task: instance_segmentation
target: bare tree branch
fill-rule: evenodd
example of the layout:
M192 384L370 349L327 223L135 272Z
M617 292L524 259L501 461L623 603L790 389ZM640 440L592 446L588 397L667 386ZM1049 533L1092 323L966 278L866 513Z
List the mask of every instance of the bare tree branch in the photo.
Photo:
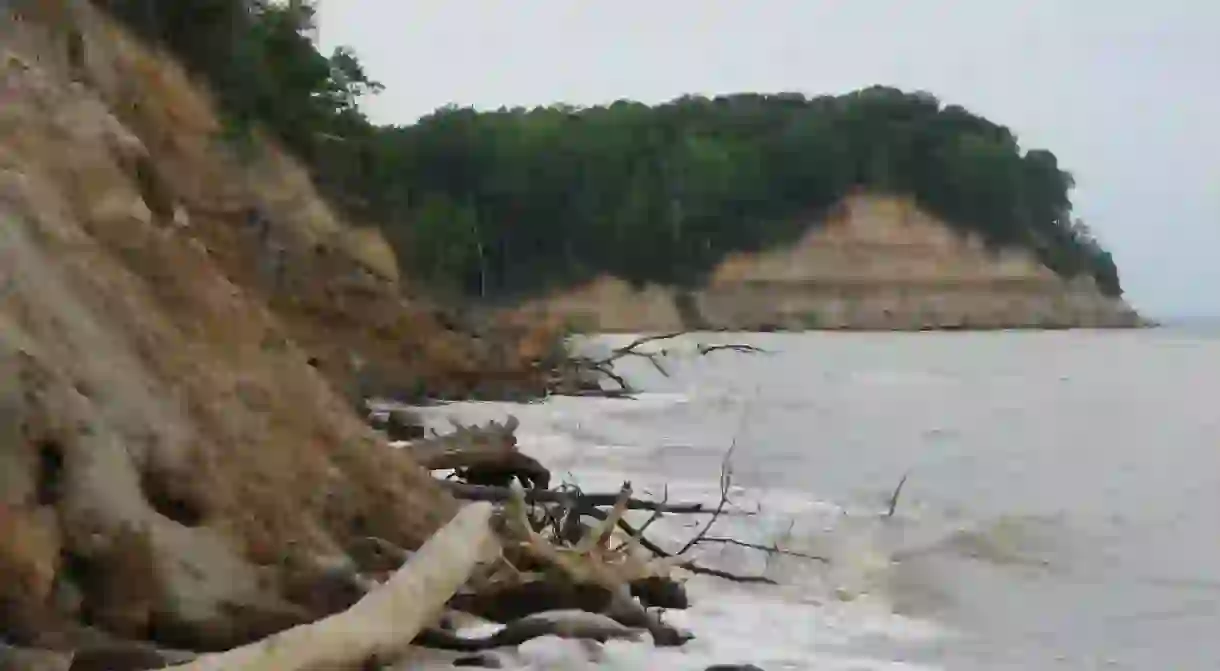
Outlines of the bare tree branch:
M768 350L747 344L729 344L707 345L699 344L697 350L700 355L705 355L719 351L729 351L746 354L767 354L772 353Z
M705 537L699 539L699 543L708 543L730 545L761 551L769 554L792 557L811 560L829 564L830 560L825 557L788 550L782 549L776 544L770 546L745 542L736 539L724 537Z
M749 418L753 404L753 399L757 397L757 389L755 395L743 410L729 448L722 459L720 474L720 499L713 515L699 532L692 538L678 551L678 555L684 554L698 544L701 538L705 537L717 520L729 502L729 494L731 489L733 472L732 457L737 447L739 439Z
M526 490L525 496L527 503L533 504L544 503L578 504L582 506L612 506L618 499L619 494L599 493L589 494L559 490L535 490ZM511 488L506 487L474 485L449 481L438 480L438 483L459 499L471 501L506 502L512 498ZM627 508L633 510L646 510L677 514L712 514L714 510L702 503L678 503L670 504L634 498L627 500Z
M676 338L693 333L693 331L678 331L638 337L626 345L612 349L608 356L601 358L582 356L571 356L558 365L555 371L557 378L555 386L579 388L570 390L576 395L621 397L631 394L635 391L625 379L613 370L616 362L627 357L645 358L661 375L669 377L670 373L661 362L669 353L665 348L657 352L646 352L638 349L647 344ZM696 351L700 356L719 351L731 351L744 354L767 353L766 350L747 344L726 344L706 345L701 343L696 345ZM583 372L594 373L614 382L619 388L611 390L584 389L578 384L570 383ZM726 329L715 329L722 332Z
M889 499L888 509L884 517L890 518L895 514L897 505L903 488L910 473L908 470L902 477L893 491Z
M701 575L706 575L740 583L770 584L774 585L779 584L774 580L764 576L734 574L730 572L703 566L692 560L676 562L673 566ZM619 519L617 524L619 528L635 539L638 544L662 559L672 559L677 558L678 554L669 552L641 534L639 530L623 519ZM583 514L604 520L605 513L595 507L581 512Z

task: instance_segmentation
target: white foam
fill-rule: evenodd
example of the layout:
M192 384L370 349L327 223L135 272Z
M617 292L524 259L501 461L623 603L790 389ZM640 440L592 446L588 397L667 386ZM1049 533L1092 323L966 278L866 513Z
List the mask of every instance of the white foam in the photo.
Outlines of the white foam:
M670 623L694 632L698 637L679 648L655 648L648 642L613 641L596 653L580 643L549 636L531 641L504 655L507 668L524 670L593 669L617 669L637 671L671 671L700 670L714 664L753 664L764 669L881 671L886 670L930 671L935 668L902 661L864 656L850 649L858 639L879 634L916 641L936 634L916 623L897 621L881 609L865 603L830 607L789 601L780 597L700 578L689 584L693 604L690 610L673 612L665 616Z
M947 632L932 624L893 615L882 593L873 593L874 573L884 570L885 560L875 554L873 526L835 525L846 514L838 506L792 490L758 491L737 488L733 493L734 508L747 511L762 509L760 514L720 517L714 534L767 545L786 533L785 548L803 552L835 551L837 571L828 571L816 562L791 557L769 558L762 552L729 546L706 546L695 555L703 563L741 573L763 573L782 583L778 586L748 586L697 575L688 581L691 609L666 613L666 621L695 633L696 639L679 648L656 648L649 642L611 642L595 653L586 645L553 637L539 638L501 656L508 669L619 669L636 671L702 669L713 664L754 664L765 669L869 671L934 669L876 653L876 639L902 643L947 636ZM557 397L540 404L462 403L423 409L421 416L441 430L451 417L464 422L483 422L513 414L519 418L518 443L552 469L558 479L571 478L586 491L616 491L623 480L631 480L638 493L657 497L666 489L671 501L697 501L715 504L720 496L716 478L697 480L649 469L647 451L638 446L588 442L574 438L572 429L583 423L599 423L601 435L613 434L615 413L642 410L637 401ZM675 547L707 519L699 516L666 516L650 527L650 535ZM642 400L654 410L690 400L680 394L648 394ZM824 543L827 529L851 535L847 542ZM851 601L838 600L836 593L850 593Z

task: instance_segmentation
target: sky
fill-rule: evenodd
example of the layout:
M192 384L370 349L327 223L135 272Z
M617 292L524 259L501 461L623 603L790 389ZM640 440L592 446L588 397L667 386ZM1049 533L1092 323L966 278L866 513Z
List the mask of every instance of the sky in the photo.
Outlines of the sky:
M449 102L484 109L563 102L586 106L625 98L655 103L687 94L794 91L809 95L842 93L876 84L931 92L946 103L959 104L1013 130L1024 148L1049 148L1076 177L1075 211L1114 255L1131 304L1154 318L1220 314L1220 8L1213 0L566 0L436 0L428 3L387 0L320 0L319 38L324 48L350 45L385 91L364 104L376 122L406 124Z

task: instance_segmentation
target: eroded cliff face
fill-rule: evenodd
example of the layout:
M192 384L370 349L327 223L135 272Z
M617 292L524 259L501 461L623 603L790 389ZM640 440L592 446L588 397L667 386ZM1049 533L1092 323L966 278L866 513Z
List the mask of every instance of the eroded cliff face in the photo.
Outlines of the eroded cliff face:
M686 323L673 290L667 287L656 285L637 288L617 277L603 276L578 287L530 302L521 308L521 313L534 315L549 314L563 319L571 330L582 332L630 332L683 330Z
M878 330L1103 327L1132 327L1142 325L1139 316L1122 300L1104 296L1089 277L1065 281L1026 252L1014 249L992 254L977 239L965 238L906 198L873 194L856 194L845 199L824 221L819 222L798 242L785 248L727 257L714 271L706 287L683 296L655 286L645 294L620 287L618 291L594 291L587 287L548 300L548 307L596 330L613 331L670 330L674 324L669 315L681 314L688 327L746 330L811 328ZM667 316L651 324L649 315ZM604 278L600 286L613 284Z
M0 7L0 635L12 642L58 647L82 621L118 635L199 649L226 647L317 615L292 596L292 583L318 557L342 556L347 540L370 535L415 547L453 514L456 505L423 471L388 446L355 415L348 392L369 369L437 386L487 364L486 347L440 326L429 308L403 299L393 255L377 233L344 226L317 195L304 171L266 142L254 158L238 159L217 138L221 127L207 97L174 64L144 48L82 1L16 0Z
M1123 301L1104 296L1089 277L1065 281L1024 250L987 251L979 239L960 236L942 221L920 209L910 198L858 193L845 199L834 212L793 246L767 253L730 257L717 268L699 300L701 314L712 325L740 328L767 326L873 329L1119 327L1139 325L1138 317Z

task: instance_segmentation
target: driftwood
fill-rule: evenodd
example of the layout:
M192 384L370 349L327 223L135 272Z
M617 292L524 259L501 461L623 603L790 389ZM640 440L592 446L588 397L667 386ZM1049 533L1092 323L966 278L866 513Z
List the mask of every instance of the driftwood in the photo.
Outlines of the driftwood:
M642 629L630 627L599 613L582 610L565 610L536 613L514 621L489 636L473 638L463 637L452 632L436 629L425 630L414 640L415 646L463 652L476 652L502 647L514 646L539 637L551 635L563 638L589 640L604 642L612 639L631 640L638 639L643 633Z
M588 584L575 584L566 580L541 579L505 583L456 595L448 602L451 608L494 622L507 624L544 612L575 609L595 613L604 613L610 608L611 594L601 586Z
M713 506L697 503L668 503L668 492L662 502L623 496L623 491L616 493L585 493L573 488L556 490L536 489L524 491L508 486L490 486L443 480L442 485L461 500L509 503L519 496L529 505L556 504L562 508L558 516L565 520L558 525L556 536L558 540L574 543L588 531L579 520L587 516L606 523L609 517L600 507L620 504L625 509L654 511L654 516L637 530L619 515L610 526L617 526L657 558L673 559L673 566L695 573L743 583L776 584L764 576L741 575L700 565L693 560L679 558L700 543L725 543L726 539L707 540L707 533L720 516L728 514L729 496L732 480L731 458L736 446L735 440L723 460L720 484L720 500ZM523 595L498 594L494 597L471 602L465 608L496 621L506 621L509 612L514 617L557 608L578 608L600 612L609 605L604 594L600 599L562 589L552 589L543 594ZM707 514L711 516L700 532L675 553L667 551L648 539L643 533L662 513L679 514ZM649 575L626 581L630 592L645 604L669 608L685 608L686 594L681 586L666 577ZM759 546L754 548L774 554L790 555L818 560L823 558L791 553L780 549ZM538 604L534 609L506 606L515 602Z
M524 492L525 501L530 504L555 503L584 508L613 505L619 497L619 493L584 493L577 491L535 489ZM509 501L513 496L512 488L475 485L450 481L446 481L442 484L456 497L463 500L503 503ZM714 509L701 503L679 503L671 504L635 498L630 498L626 503L626 509L656 511L678 514L689 514L714 513Z
M708 536L709 532L719 517L725 513L730 503L733 473L731 459L736 447L736 437L722 461L720 480L720 498L714 508L701 508L701 512L710 512L712 516L693 537L675 552L667 551L646 537L644 532L662 513L670 510L670 506L663 502L653 507L654 515L637 530L620 516L615 519L600 509L586 502L573 509L573 517L590 516L607 523L611 520L641 547L653 553L656 557L672 561L674 566L694 573L742 583L778 584L767 576L734 574L730 572L703 566L692 560L681 557L698 545L705 543L729 544L770 553L828 563L826 558L818 556L784 550L776 546L766 546L739 541L735 539ZM632 584L633 591L639 593L650 590L641 596L641 600L667 598L665 590L672 589L662 580L648 586Z
M904 487L910 474L909 471L903 474L889 498L887 510L882 517L890 518L895 515L901 494Z
M572 489L526 491L520 483L498 486L441 481L457 497L475 500L415 554L377 537L352 538L346 548L356 589L350 607L320 621L286 630L259 642L222 653L208 654L171 668L186 671L241 669L248 671L311 671L370 668L399 656L408 645L472 653L517 644L537 637L549 635L595 641L637 637L647 630L656 646L679 646L692 636L665 623L651 607L682 608L689 606L682 584L669 576L673 568L744 582L772 583L763 576L740 576L701 566L681 555L699 543L728 543L757 550L802 556L772 548L707 535L717 517L728 510L731 476L727 459L721 482L721 499L714 507L698 503L673 504L634 498L627 482L617 494L588 494ZM430 468L456 468L461 476L463 465L519 464L515 438L516 419L467 428L405 446ZM663 514L711 514L699 533L677 552L669 552L647 539L643 532ZM506 624L490 636L468 637L435 625L446 602L450 608ZM123 665L155 659L142 650L81 650L73 669L154 668ZM627 509L651 510L652 518L637 530L622 518ZM492 516L492 503L503 503L503 515ZM528 485L532 476L512 475ZM590 518L596 522L587 526L580 518Z
M570 356L558 364L552 372L551 393L559 395L596 396L616 398L628 397L637 392L627 380L615 371L615 364L625 358L641 358L647 360L662 376L669 377L669 371L660 363L669 352L664 349L657 352L641 351L641 347L655 342L674 339L692 333L692 330L642 336L624 346L613 349L608 356L598 358L583 356ZM726 351L742 354L765 354L767 350L746 344L726 344L708 345L700 343L695 346L695 353L700 356ZM604 390L601 380L609 380L618 387Z
M556 545L534 529L528 515L524 492L518 487L514 488L514 497L507 502L505 510L506 532L518 544L575 585L593 585L603 589L610 595L605 614L628 626L646 628L652 636L655 644L661 646L681 645L690 639L690 635L679 631L661 621L659 616L648 611L631 596L629 585L633 581L655 576L668 576L672 561L658 558L642 558L636 539L631 538L615 548L610 545L615 525L621 518L631 497L631 487L625 483L618 500L605 519L591 529L573 545Z
M666 550L647 538L641 531L620 518L616 522L617 526L637 541L640 546L659 558L671 560L670 565L696 574L719 578L740 583L770 584L774 585L778 583L772 579L764 576L742 575L700 565L693 560L682 558L677 554ZM582 510L582 514L604 519L608 517L606 513L598 509Z
M541 463L518 450L514 433L519 421L511 415L503 424L492 421L484 426L463 426L454 422L455 431L443 435L433 432L433 436L403 444L402 448L420 465L429 470L455 470L468 483L492 486L506 486L515 478L529 488L548 488L551 474Z
M816 560L824 559L708 534L720 515L741 513L730 509L729 493L731 486L730 450L722 469L720 499L716 504L668 502L635 498L627 482L618 493L586 493L572 487L546 489L551 474L539 462L519 451L514 433L519 423L511 415L506 421L468 427L454 423L455 431L398 445L428 470L454 470L454 476L438 482L458 499L504 506L496 528L505 542L500 562L489 573L470 575L465 589L457 588L447 603L450 608L506 625L497 634L469 639L442 627L420 627L414 631L412 645L474 653L550 634L595 640L647 630L657 646L682 645L691 636L666 624L648 607L681 609L690 606L683 585L669 575L674 568L739 582L774 584L765 576L738 575L700 565L683 555L697 545L717 543ZM409 553L379 538L353 538L346 551L361 574L376 579L414 561ZM697 514L710 516L698 533L676 551L666 551L643 534L662 514ZM653 516L637 530L622 517L627 509L652 511ZM606 363L635 354L636 346L672 335L645 338L618 349ZM700 354L722 350L755 351L747 346L723 345L698 348ZM551 613L577 611L589 614L585 619L557 621ZM625 540L614 541L616 529L625 533ZM596 524L586 525L581 518L591 518ZM609 621L616 623L609 630L602 626Z
M453 520L434 535L389 581L366 596L348 610L316 622L287 630L252 644L221 653L205 655L189 663L169 668L185 671L317 671L341 669L358 669L372 660L387 661L401 654L415 637L440 614L444 604L472 574L478 564L496 558L498 547L490 523L493 510L488 503L475 503L461 509Z

